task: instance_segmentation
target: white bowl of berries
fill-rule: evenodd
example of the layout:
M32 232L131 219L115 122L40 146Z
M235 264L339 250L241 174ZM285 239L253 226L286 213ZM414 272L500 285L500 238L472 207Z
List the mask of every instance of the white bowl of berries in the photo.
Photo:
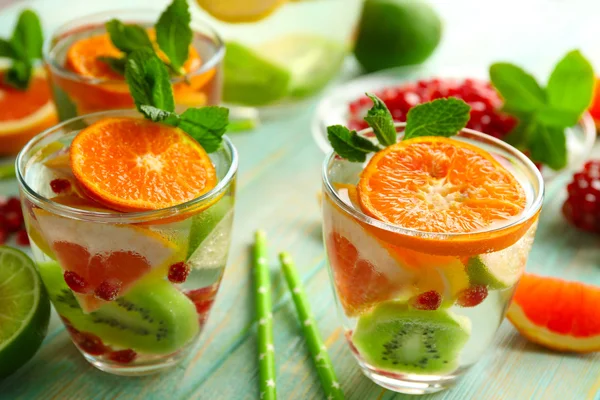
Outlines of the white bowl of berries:
M363 119L372 103L364 92L373 93L383 100L397 122L405 122L408 111L414 105L439 98L452 96L462 99L471 106L471 118L466 127L491 135L504 141L517 125L517 119L502 111L503 101L496 90L488 80L477 77L461 77L454 75L450 77L434 77L431 71L412 68L385 71L364 76L349 82L326 93L317 108L312 124L313 137L321 149L327 153L332 150L327 137L327 126L339 124L358 131L368 126ZM565 129L567 156L567 163L559 172L539 164L546 182L561 172L571 171L581 166L591 151L596 137L595 121L585 112L577 125Z

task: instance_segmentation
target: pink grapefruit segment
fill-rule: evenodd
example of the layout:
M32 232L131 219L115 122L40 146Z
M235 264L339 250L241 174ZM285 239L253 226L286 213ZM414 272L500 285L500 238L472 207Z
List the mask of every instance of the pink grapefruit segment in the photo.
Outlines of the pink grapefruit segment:
M600 351L600 293L600 288L582 283L569 281L551 277L544 277L531 274L525 274L518 285L513 301L508 312L507 317L521 334L531 341L554 350L578 352L583 353Z

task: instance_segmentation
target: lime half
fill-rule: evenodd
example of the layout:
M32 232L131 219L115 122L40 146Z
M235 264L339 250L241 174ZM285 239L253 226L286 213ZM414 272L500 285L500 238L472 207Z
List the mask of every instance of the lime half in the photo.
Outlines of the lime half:
M0 246L0 380L14 372L31 358L38 350L46 334L50 315L50 304L40 278L31 259L25 253L10 247Z

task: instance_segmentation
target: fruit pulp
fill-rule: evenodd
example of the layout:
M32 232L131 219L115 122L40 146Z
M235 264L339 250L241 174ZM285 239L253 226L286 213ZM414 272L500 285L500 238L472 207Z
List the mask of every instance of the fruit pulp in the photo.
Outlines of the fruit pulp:
M185 356L185 350L193 345L201 332L216 296L227 260L233 217L233 182L223 194L207 207L197 207L179 216L140 223L120 223L84 221L60 215L49 210L40 208L27 199L23 201L24 216L33 254L50 299L77 347L92 364L105 371L126 375L144 374L173 364ZM69 159L71 143L77 131L39 148L28 164L24 180L38 194L57 203L83 212L92 211L110 214L116 212L90 197L74 176ZM226 172L217 152L210 155L220 180Z
M200 13L223 35L228 47L224 62L225 66L223 100L227 103L256 107L269 114L280 112L285 106L296 103L321 91L338 73L346 55L352 46L353 30L361 12L363 0L314 0L306 1L286 2L265 18L255 22L240 24L222 22L201 9Z
M518 281L524 270L536 228L536 216L526 231L506 246L482 254L470 252L460 243L454 248L447 245L437 248L435 243L417 248L410 243L394 239L394 235L384 235L340 206L339 201L363 215L357 187L367 163L352 163L342 159L332 159L329 169L329 179L334 189L333 194L326 186L323 204L324 238L336 300L350 346L365 374L380 384L392 390L410 392L402 382L447 382L460 375L476 362L490 345L503 318ZM522 184L525 180L521 173L508 162L501 164ZM532 200L531 189L525 189L528 205ZM445 384L437 387L422 391L439 391Z
M72 46L79 41L107 34L104 25L88 24L84 26L74 28L55 37L49 55L51 59L47 67L53 94L59 117L63 121L78 116L90 113L118 109L130 109L134 107L134 103L123 77L109 70L106 76L117 77L117 79L98 78L91 76L83 76L74 71L69 64L67 55ZM176 107L180 112L190 107L199 107L219 104L221 100L221 88L222 84L221 59L214 63L214 59L219 57L219 48L208 35L195 31L191 46L200 58L193 64L193 68L183 77L176 77L172 79L174 96ZM214 64L207 69L203 66L210 61ZM151 25L137 22L143 27Z

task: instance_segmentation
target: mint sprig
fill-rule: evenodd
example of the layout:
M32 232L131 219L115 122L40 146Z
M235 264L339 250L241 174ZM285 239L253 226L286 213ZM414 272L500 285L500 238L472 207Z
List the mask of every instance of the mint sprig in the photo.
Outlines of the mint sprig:
M392 115L381 99L374 95L366 93L368 97L372 99L373 105L364 118L375 134L380 146L376 145L373 141L361 136L355 131L340 125L329 126L327 129L328 139L334 150L339 156L353 162L364 162L368 154L379 151L383 148L395 144L397 135ZM451 97L447 99L440 99L414 106L408 113L403 140L409 139L421 136L443 136L448 137L454 135L464 128L469 119L470 107L464 101Z
M206 152L210 153L220 149L222 138L228 127L229 109L221 107L213 106L198 108L189 108L181 114L176 113L172 89L167 68L154 52L146 48L142 48L132 52L127 58L125 65L125 78L137 108L146 118L154 122L167 124L181 129L202 145Z
M529 74L519 67L508 63L495 63L490 68L490 80L504 100L504 111L516 117L520 123L509 133L506 140L521 150L528 153L533 161L545 164L556 171L563 168L567 165L566 128L576 125L592 100L595 79L593 69L590 63L578 50L569 52L555 67L545 89Z
M191 16L187 0L173 0L171 4L163 11L154 27L156 34L156 43L169 60L164 62L171 72L177 75L184 75L183 66L189 55L189 48L192 42L193 34L190 24ZM126 24L116 19L112 19L104 25L114 46L124 53L124 57L97 57L101 61L106 63L115 71L124 75L124 59L133 52L140 49L147 49L156 53L156 47L152 42L145 28L136 24Z
M43 38L42 30L40 21L36 13L30 10L25 10L20 14L10 39L0 39L0 57L9 58L13 62L4 77L4 82L20 90L27 90L33 73L33 66L36 60L41 60L42 56Z

